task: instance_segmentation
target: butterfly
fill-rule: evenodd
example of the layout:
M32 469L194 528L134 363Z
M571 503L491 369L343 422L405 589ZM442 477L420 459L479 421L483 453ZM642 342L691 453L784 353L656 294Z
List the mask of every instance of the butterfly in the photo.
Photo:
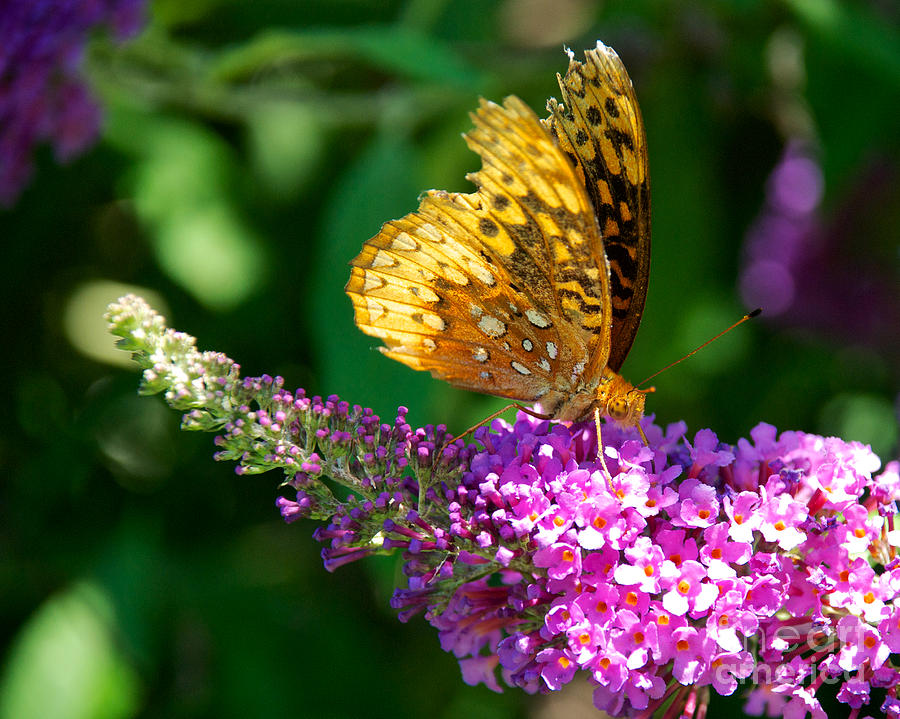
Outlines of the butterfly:
M594 415L599 434L601 415L640 429L647 390L637 389L618 373L634 341L644 308L650 264L650 201L648 155L643 122L630 78L615 51L599 42L579 63L570 50L566 76L557 75L563 101L548 100L549 117L541 119L516 96L507 97L501 106L484 100L471 116L475 127L464 136L467 145L481 157L482 169L466 176L478 189L470 194L430 190L422 197L417 211L385 224L354 259L346 291L353 304L356 323L362 331L384 341L383 354L457 386L518 401L537 403L544 417L573 421Z

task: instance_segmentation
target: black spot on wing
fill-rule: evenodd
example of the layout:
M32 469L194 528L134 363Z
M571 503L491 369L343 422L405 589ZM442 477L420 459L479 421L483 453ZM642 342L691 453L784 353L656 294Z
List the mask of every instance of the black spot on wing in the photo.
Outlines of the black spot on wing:
M620 242L609 243L609 246L605 248L607 257L609 261L612 265L617 266L625 277L635 277L637 270L636 263L626 247ZM614 271L611 276L616 277L616 273ZM614 294L619 295L619 291L614 291Z
M592 105L586 109L586 118L589 123L594 126L602 125L603 120L601 112L596 107ZM608 109L611 98L607 98L607 107ZM618 112L617 110L616 113L613 117L617 116ZM612 107L615 107L614 102Z
M613 98L607 97L604 104L607 114L611 117L615 118L619 117L619 111Z
M606 131L606 135L614 146L622 146L632 151L635 149L631 135L615 128L610 127Z
M619 275L617 273L613 272L610 277L610 282L611 292L614 298L621 300L630 300L633 295L633 290L632 286L626 287L623 285Z
M488 218L481 218L479 225L479 229L481 233L488 237L496 237L499 232L499 226Z

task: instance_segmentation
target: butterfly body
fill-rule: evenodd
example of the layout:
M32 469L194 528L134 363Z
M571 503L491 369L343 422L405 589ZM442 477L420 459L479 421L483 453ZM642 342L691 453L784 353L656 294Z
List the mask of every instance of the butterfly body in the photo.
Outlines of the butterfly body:
M502 106L484 100L472 116L475 127L465 137L468 146L482 157L482 169L467 176L478 188L471 195L433 190L424 195L416 212L385 224L354 260L346 291L353 303L356 323L365 332L385 341L384 354L464 388L521 401L537 402L543 412L560 420L579 420L597 411L626 424L637 424L644 411L644 395L618 373L636 332L644 302L649 268L649 182L643 126L628 76L614 51L598 43L582 64L571 59L568 73L560 81L564 104L549 102L550 116L541 121L519 98L508 97Z
M607 367L599 378L578 382L572 391L558 390L549 393L540 403L541 411L563 421L578 421L592 416L595 409L599 409L601 415L610 417L627 426L636 425L643 416L646 393L636 389L627 379Z

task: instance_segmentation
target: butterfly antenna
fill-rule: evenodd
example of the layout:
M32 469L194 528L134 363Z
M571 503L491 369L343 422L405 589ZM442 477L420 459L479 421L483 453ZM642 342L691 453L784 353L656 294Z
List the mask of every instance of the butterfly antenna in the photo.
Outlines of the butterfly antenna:
M705 347L725 334L734 329L743 323L761 314L763 308L757 308L746 314L739 320L713 337L703 343L692 351L677 360L672 362L643 380L635 388L639 387L658 375L692 356Z
M480 427L486 425L494 419L511 409L515 408L537 419L548 420L554 417L549 414L542 414L521 404L516 402L512 402L501 409L493 413L468 429L460 435L448 439L441 447L437 455L438 458L442 455L445 449L452 443L471 434Z

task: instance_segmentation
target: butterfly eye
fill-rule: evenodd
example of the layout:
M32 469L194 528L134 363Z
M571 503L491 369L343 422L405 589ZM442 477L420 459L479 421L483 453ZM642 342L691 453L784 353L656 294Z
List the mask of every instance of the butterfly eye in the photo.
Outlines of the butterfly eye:
M623 398L616 398L609 401L607 405L607 409L609 416L616 420L623 420L627 418L629 406L627 400Z

